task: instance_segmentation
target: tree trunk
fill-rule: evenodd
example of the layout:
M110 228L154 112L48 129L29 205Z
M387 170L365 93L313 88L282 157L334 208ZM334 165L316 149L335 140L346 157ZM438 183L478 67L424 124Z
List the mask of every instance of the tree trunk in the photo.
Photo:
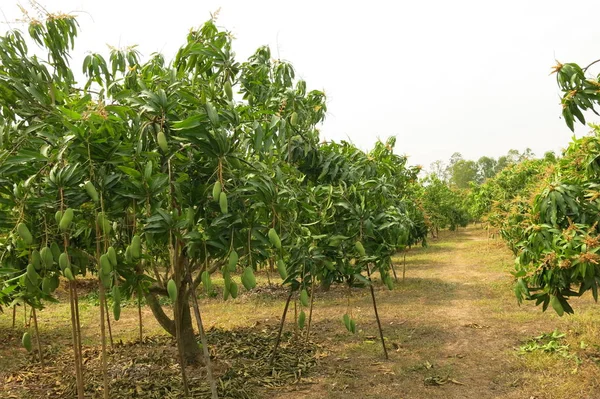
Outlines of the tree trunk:
M398 282L398 278L396 272L393 261L390 258L390 265L393 272L394 278L396 283Z
M381 324L376 303L376 300L374 291L373 284L369 284L372 300L375 315L379 331L385 358L387 360L389 359L385 341ZM369 265L367 264L366 270L369 282L371 282L371 278Z
M189 364L197 364L202 362L201 352L194 333L189 303L186 299L182 312L181 329L181 337L185 360Z
M139 329L139 337L140 343L143 343L143 324L142 320L141 299L141 289L139 289L136 294L137 298L138 311Z
M35 309L33 306L32 308L34 325L35 329L37 345L39 354L39 358L40 362L42 368L45 368L44 363L42 350L40 337Z
M181 322L181 340L184 351L185 359L188 364L197 364L202 361L201 352L194 333L190 311L189 302L186 297L186 299L183 303ZM175 322L167 316L154 293L150 292L145 295L147 303L156 319L159 323L168 333L174 337L176 336Z
M294 290L290 288L290 293L285 304L283 314L281 318L279 330L277 337L276 342L271 355L269 363L269 365L270 369L273 365L277 350L279 346L282 333L290 301L294 292Z

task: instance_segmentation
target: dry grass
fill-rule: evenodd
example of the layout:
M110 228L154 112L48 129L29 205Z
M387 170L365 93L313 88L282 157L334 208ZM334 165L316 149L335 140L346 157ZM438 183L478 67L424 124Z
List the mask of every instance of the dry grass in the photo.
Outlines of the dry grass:
M483 398L590 399L600 397L600 309L588 296L574 300L577 315L560 318L551 312L543 313L529 302L518 307L512 292L512 256L499 241L488 240L484 231L471 227L457 233L445 232L427 248L412 248L406 259L406 281L398 283L392 292L377 284L376 289L379 310L390 356L389 362L383 359L370 297L368 290L353 290L348 310L347 288L333 286L330 292L316 292L313 320L313 339L322 346L317 374L301 384L264 392L264 397L281 398L347 398L349 394L359 398ZM206 327L233 328L278 324L285 300L285 292L277 289L274 296L260 290L224 303L221 299L202 296L201 306ZM49 306L39 314L41 332L49 351L69 346L70 337L67 305L61 303ZM565 332L564 344L568 346L569 358L553 353L535 352L520 354L518 348L531 338L555 330ZM22 324L22 313L15 332L9 334L0 353L0 380L13 369L31 360L18 346ZM121 320L113 324L113 334L117 340L129 341L137 338L137 308L133 305L123 309ZM86 345L94 345L98 341L97 308L92 301L82 300L82 331ZM144 309L144 334L164 335L148 309ZM347 333L340 319L350 309L358 325L357 335ZM10 332L11 314L0 315L0 335ZM293 330L294 307L292 305L286 329ZM398 273L402 275L402 257L395 259ZM259 284L266 285L266 276L259 276ZM430 385L433 380L443 385Z

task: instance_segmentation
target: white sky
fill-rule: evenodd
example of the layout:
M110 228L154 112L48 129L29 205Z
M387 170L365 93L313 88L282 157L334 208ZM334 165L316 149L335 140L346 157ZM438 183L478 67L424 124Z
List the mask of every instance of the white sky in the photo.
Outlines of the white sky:
M509 0L497 1L470 0L388 1L263 1L259 0L217 1L46 0L39 3L51 11L80 11L81 32L77 41L73 67L79 71L83 56L90 51L107 53L106 44L121 46L137 44L145 57L158 50L170 60L191 27L197 27L210 17L209 13L221 8L218 25L232 31L236 39L234 46L239 61L243 61L261 45L270 45L274 56L292 62L298 76L306 80L309 89L324 89L328 97L328 117L321 130L324 139L349 140L364 149L370 148L377 137L398 136L397 152L409 155L409 163L427 166L437 159L448 160L452 153L459 152L467 159L476 159L483 155L498 157L513 148L521 151L528 147L538 155L565 147L572 135L560 117L559 94L554 75L548 75L557 58L562 62L576 62L583 66L599 57L600 29L586 17L600 15L600 1ZM0 5L7 21L13 21L21 15L15 1L3 0ZM577 129L578 137L588 131L586 126Z

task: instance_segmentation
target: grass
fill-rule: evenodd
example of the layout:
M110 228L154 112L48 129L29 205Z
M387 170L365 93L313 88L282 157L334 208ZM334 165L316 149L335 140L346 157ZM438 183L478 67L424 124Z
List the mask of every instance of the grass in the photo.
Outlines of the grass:
M369 290L353 289L349 301L346 287L334 286L327 292L317 291L314 298L315 306L311 338L319 348L319 363L315 374L300 383L263 392L261 397L284 398L346 398L350 395L362 398L384 398L391 397L407 399L434 398L543 398L548 399L597 398L600 390L600 309L588 296L572 301L577 314L561 318L549 311L544 313L530 302L518 307L512 291L512 255L499 240L488 240L484 230L471 227L455 232L442 232L439 239L430 241L428 247L411 249L406 256L406 279L396 283L393 292L376 283L375 290L390 360L384 361ZM218 295L199 294L205 327L232 330L247 327L272 329L278 324L286 297L286 290L267 287L267 275L258 274L259 289L254 292L243 292L237 299L223 302L221 298L222 280L217 276L212 280ZM50 305L39 314L41 333L48 351L67 350L70 342L69 309L65 303ZM22 312L15 330L11 330L11 314L0 315L0 337L4 337L0 351L0 381L32 360L18 347L22 328ZM97 300L91 292L81 300L82 332L87 346L98 345ZM115 340L131 341L137 337L137 306L134 301L123 308L121 320L112 324ZM559 343L568 348L566 352L520 351L521 347L534 338L556 330L564 334ZM164 336L148 308L143 308L144 335ZM351 312L357 323L357 334L347 333L341 319L345 312ZM294 324L294 306L292 302L285 330L299 333ZM394 260L398 277L402 277L403 257L401 253ZM442 385L428 384L432 381L442 381Z

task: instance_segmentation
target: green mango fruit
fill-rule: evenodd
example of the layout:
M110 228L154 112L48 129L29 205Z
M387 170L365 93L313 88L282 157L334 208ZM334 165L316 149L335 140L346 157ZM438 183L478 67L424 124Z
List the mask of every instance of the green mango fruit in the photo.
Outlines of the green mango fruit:
M25 349L29 352L33 351L32 350L32 344L31 337L29 332L25 332L22 337L22 344Z
M281 241L275 229L273 228L271 228L268 233L268 237L270 241L273 246L280 250L282 246L281 243Z
M230 102L233 98L233 94L232 87L229 81L226 81L224 84L224 91L229 101L230 99Z
M302 306L307 307L309 306L309 296L306 289L303 289L300 294L300 301L302 305Z
M117 321L120 319L121 309L121 307L120 302L118 302L114 301L112 306L113 310L113 312L114 320Z
M213 198L215 201L219 201L220 199L220 195L222 191L222 186L220 181L216 181L214 185L213 184L212 194Z
M168 143L166 136L163 131L159 131L157 135L157 141L160 148L163 153L165 153L169 150Z
M298 318L298 327L301 329L303 329L305 324L306 316L305 312L303 311L301 311Z
M298 115L296 112L293 112L290 118L290 124L293 128L294 127L297 125Z
M51 250L54 262L58 263L61 253L62 253L57 243L55 242L53 242L50 247L50 251Z
M99 196L97 191L94 185L91 181L87 181L84 185L86 191L88 195L92 200L93 202L97 203L99 200Z
M174 302L175 302L177 298L177 289L176 284L173 279L170 279L167 284L167 289L169 297L173 303Z
M63 215L63 212L59 210L55 212L55 220L57 225L59 225Z
M242 283L247 290L250 290L256 287L256 280L253 271L254 270L250 267L246 267L243 272L242 275Z
M134 235L130 246L131 248L131 254L134 259L139 259L141 255L141 240L139 236L138 235Z
M74 279L73 273L72 272L70 268L65 268L63 274L64 272L64 275L68 280L73 281Z
M223 214L227 214L228 212L228 202L227 195L223 192L221 192L219 197L219 201L220 209Z
M232 281L229 288L231 296L234 300L238 295L238 285L233 281Z
M366 252L363 245L360 241L356 241L355 246L355 247L360 255L362 256L366 256Z
M210 121L213 125L217 125L219 121L219 117L217 112L214 106L211 102L207 102L206 105L206 109L208 117Z
M121 298L120 291L118 286L114 285L112 289L113 303L113 312L114 318L117 322L119 320L121 311Z
M62 232L66 232L69 228L73 219L74 215L74 212L72 208L67 208L64 212L59 224L59 228Z
M111 263L107 254L102 254L104 255L101 255L99 260L100 262L100 267L102 274L108 276L111 272L113 268L112 269Z
M236 269L237 264L239 259L239 257L236 251L234 250L230 253L228 261L228 267L229 271L234 272Z
M68 254L65 252L64 252L60 254L59 258L59 262L58 262L61 269L64 273L64 270L71 267L71 263Z
M33 250L31 254L31 260L35 270L41 270L42 266L42 258L40 252L37 250Z
M278 259L277 262L277 268L279 273L282 280L285 280L287 277L287 271L286 266L283 260L284 259Z
M114 247L110 246L107 251L107 256L109 261L113 268L117 266L117 255L115 250Z
M43 247L40 252L41 257L45 268L47 269L51 269L53 265L54 261L54 258L51 250L47 247Z
M19 235L25 244L26 245L31 245L33 241L33 238L26 224L24 223L19 223L17 227L17 231Z

